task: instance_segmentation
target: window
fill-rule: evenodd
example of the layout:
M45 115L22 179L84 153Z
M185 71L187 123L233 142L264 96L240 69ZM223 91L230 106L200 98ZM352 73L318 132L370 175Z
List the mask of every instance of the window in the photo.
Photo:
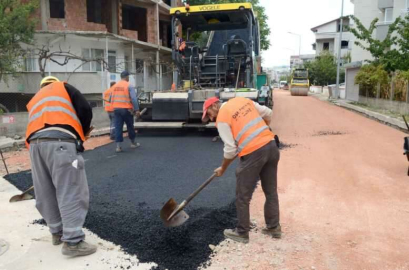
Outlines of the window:
M131 63L129 61L129 56L125 56L124 61L125 62L124 65L124 70L129 71L130 73L134 72L130 70L131 66Z
M323 50L329 50L329 44L330 43L327 42L323 43Z
M384 22L392 22L393 20L393 8L387 8L386 7L385 12Z
M116 52L114 51L108 51L108 68L110 73L116 73Z
M24 70L28 72L37 71L37 58L36 60L34 52L30 50L31 51L28 51L25 59L24 60Z
M348 49L349 47L349 41L344 41L344 39L341 43L341 48L344 49Z
M145 8L141 8L128 5L122 5L122 28L124 29L136 31L138 32L138 40L147 42L147 11Z
M101 25L102 21L102 0L87 0L87 21L89 22L100 23Z
M86 59L90 60L90 62L84 62L82 69L84 71L91 71L95 72L98 71L102 71L102 66L100 61L96 61L96 59L104 59L104 50L100 49L82 49L82 57Z
M143 73L144 67L144 61L140 59L136 59L135 62L136 73Z
M50 8L50 18L65 18L65 1L63 0L49 0Z

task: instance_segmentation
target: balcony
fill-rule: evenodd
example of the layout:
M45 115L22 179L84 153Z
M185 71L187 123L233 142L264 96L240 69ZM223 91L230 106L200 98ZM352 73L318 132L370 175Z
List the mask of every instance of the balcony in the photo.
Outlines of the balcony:
M392 0L378 0L378 7L379 9L392 8L394 7L394 1Z
M381 41L385 40L386 37L388 33L389 29L389 26L393 23L391 22L382 22L377 24L376 37L377 39Z

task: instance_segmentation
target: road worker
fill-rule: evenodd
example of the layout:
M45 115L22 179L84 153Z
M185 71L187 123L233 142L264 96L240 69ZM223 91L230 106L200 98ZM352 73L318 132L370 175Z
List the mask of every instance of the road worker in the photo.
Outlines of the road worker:
M116 147L116 153L122 152L123 132L123 128L124 122L127 126L128 136L131 142L131 148L136 148L141 145L135 141L136 137L136 133L134 127L134 120L133 115L140 116L139 105L137 99L136 92L134 87L130 85L129 80L129 75L130 75L128 71L123 71L121 74L121 81L112 86L112 90L110 100L114 109L115 121Z
M249 243L250 218L249 207L252 196L258 181L261 180L261 185L266 198L264 209L266 228L262 232L275 238L281 238L281 227L279 221L279 204L277 190L277 166L279 161L280 155L278 147L274 139L275 135L271 131L269 127L272 115L272 111L268 108L252 101L250 99L239 97L234 98L222 104L217 97L212 97L205 101L203 108L203 114L202 119L205 123L210 120L216 122L217 128L220 136L224 144L224 158L221 166L215 170L217 176L221 177L238 154L239 160L239 164L236 170L237 183L236 184L236 204L238 223L236 229L226 229L224 232L225 237L240 242Z
M63 243L62 254L69 256L80 256L96 253L97 247L84 241L85 235L82 229L89 207L89 193L83 158L79 153L85 151L82 145L91 132L92 109L82 94L74 87L64 82L60 82L57 78L49 76L41 80L40 89L27 105L29 120L26 133L26 143L29 148L32 167L32 175L36 199L36 206L49 228L52 235L52 245L58 245Z
M116 82L111 82L110 84L110 88L106 90L103 94L104 100L104 108L108 115L110 122L110 138L111 140L115 140L115 131L114 110L112 106L112 103L110 102L109 101L111 94L112 90L112 86L116 84Z

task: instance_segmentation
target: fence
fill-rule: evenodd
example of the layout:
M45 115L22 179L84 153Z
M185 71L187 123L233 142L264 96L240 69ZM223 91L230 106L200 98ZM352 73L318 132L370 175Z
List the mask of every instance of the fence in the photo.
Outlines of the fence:
M398 78L395 75L389 78L390 82L385 84L377 84L376 86L366 85L359 85L359 102L364 103L368 105L376 108L388 110L392 112L408 115L409 113L409 82Z

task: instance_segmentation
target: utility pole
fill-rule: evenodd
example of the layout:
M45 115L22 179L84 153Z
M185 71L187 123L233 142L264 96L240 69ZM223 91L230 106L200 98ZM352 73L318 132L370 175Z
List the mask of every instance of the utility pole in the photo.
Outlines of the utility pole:
M301 42L302 36L299 34L294 33L290 32L287 33L297 36L298 36L299 40L299 58L301 55Z
M342 0L341 14L340 23L340 35L338 47L337 65L337 69L336 88L335 98L337 99L339 98L340 88L340 75L341 57L342 38L343 30L343 22L344 0Z

